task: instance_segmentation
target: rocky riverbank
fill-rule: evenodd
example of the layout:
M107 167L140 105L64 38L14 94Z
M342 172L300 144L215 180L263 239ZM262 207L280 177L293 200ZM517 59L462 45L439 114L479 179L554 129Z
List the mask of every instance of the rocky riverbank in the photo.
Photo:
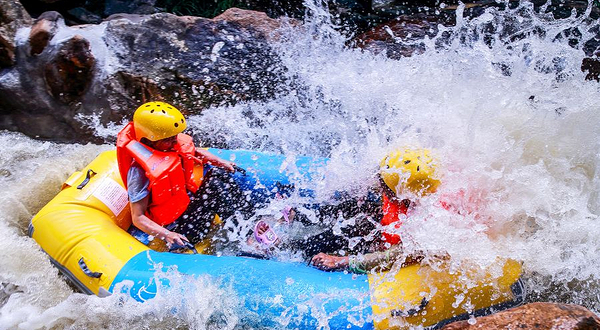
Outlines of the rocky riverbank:
M58 12L45 12L33 21L23 8L11 3L11 9L4 3L4 12L11 15L13 27L5 35L5 39L10 41L4 48L4 68L0 76L0 128L20 131L31 136L46 139L70 141L93 141L95 136L82 123L92 117L105 125L127 119L134 107L147 100L164 100L189 111L199 111L207 107L234 103L242 100L265 99L280 91L280 82L286 77L269 43L272 33L285 23L281 20L270 19L263 13L232 9L213 19L197 17L182 17L164 13L149 15L123 14L114 16L98 25L66 26L63 18ZM22 35L15 37L18 26Z
M116 1L106 1L103 13L108 16L77 24L83 20L65 19L61 13L54 11L44 12L33 18L17 0L0 3L2 21L0 29L0 123L0 129L19 131L36 138L65 141L102 141L85 124L91 120L106 126L127 119L132 109L146 100L164 100L193 113L199 113L206 108L251 100L266 100L286 91L290 78L272 48L272 40L281 36L282 31L299 26L299 21L285 17L272 18L261 12L231 8L214 18L182 16L159 12L153 1L135 1L119 6ZM395 59L424 52L425 47L422 41L442 33L444 37L435 39L440 47L453 40L449 28L440 33L439 28L454 26L457 12L445 4L421 4L423 13L416 13L414 7L401 8L390 2L378 7L373 4L344 3L329 6L337 18L356 15L366 11L382 19L392 12L404 13L349 40L349 47L357 47ZM599 79L598 39L590 39L581 45L589 56L582 62L582 69L588 73L588 79ZM465 15L476 16L494 3L480 2L464 6ZM253 7L266 8L267 4L255 3ZM66 3L55 6L64 11ZM488 34L499 33L490 27ZM47 2L45 8L53 8ZM342 30L349 26L339 25Z

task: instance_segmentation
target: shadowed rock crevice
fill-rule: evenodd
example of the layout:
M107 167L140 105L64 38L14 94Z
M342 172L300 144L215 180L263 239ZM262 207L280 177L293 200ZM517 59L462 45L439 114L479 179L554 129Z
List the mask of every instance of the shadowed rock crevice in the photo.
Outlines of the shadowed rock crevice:
M94 72L94 68L96 61L91 51L89 41L78 35L76 35L63 44L53 60L45 65L44 72L44 77L50 94L56 99L63 103L68 104L80 100L81 96L85 93L92 81Z

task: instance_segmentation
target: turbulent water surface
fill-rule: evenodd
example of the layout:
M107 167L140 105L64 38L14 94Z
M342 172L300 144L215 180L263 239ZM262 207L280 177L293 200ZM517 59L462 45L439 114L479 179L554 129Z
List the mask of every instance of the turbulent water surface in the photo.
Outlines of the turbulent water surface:
M428 40L426 53L397 61L345 47L345 39L335 31L324 8L312 6L302 31L289 31L276 47L289 71L289 91L267 102L245 103L226 108L211 108L188 122L208 143L224 143L231 148L242 148L281 153L292 159L298 154L331 157L326 179L314 187L321 202L329 202L331 192L343 190L360 197L375 183L373 174L386 151L407 145L429 148L438 160L443 183L437 193L420 201L425 211L416 214L404 228L409 247L446 251L457 260L468 258L485 265L500 256L522 260L531 301L548 300L582 304L598 313L600 309L600 180L597 174L600 164L600 84L585 80L580 68L584 52L560 32L577 26L582 35L574 40L589 40L599 27L584 16L557 20L534 12L527 3L518 8L502 12L492 9L475 19L458 18L457 27L446 29L452 37ZM68 145L33 140L16 133L1 132L0 137L0 228L5 235L0 242L0 328L142 328L157 327L207 329L244 329L241 297L233 296L206 277L184 282L194 288L186 298L165 291L149 303L139 304L117 294L103 299L75 292L26 233L30 218L59 191L62 181L112 145ZM452 199L464 212L460 215L430 206L440 199ZM120 126L96 128L99 136L115 136ZM162 274L177 280L177 274Z

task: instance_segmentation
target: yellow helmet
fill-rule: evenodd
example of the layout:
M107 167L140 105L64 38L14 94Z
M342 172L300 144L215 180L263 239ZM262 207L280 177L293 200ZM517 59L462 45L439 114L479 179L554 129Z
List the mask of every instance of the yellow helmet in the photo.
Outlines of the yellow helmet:
M137 141L146 138L151 141L155 141L171 137L180 133L186 129L186 120L179 110L169 104L162 102L147 102L139 107L135 112L133 118L135 132Z
M382 179L389 188L395 193L402 189L406 189L420 196L429 194L435 192L440 183L436 177L434 160L429 156L429 150L425 149L407 149L403 150L397 150L387 155L382 161L380 165L380 174Z

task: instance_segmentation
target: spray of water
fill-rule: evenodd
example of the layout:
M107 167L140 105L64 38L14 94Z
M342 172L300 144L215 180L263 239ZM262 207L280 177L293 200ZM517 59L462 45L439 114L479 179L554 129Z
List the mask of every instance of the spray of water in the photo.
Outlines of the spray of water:
M276 48L288 72L289 89L271 100L210 109L188 121L204 138L206 145L225 142L230 147L282 153L293 159L297 154L331 157L325 179L317 185L319 202L330 203L333 191L344 191L359 197L375 184L374 174L382 157L389 151L406 145L431 149L437 160L442 183L438 192L419 201L420 207L402 229L408 249L444 250L455 258L485 264L499 256L522 260L533 300L551 300L581 304L600 312L598 292L600 260L599 200L600 182L597 175L599 158L600 86L595 82L585 81L580 65L585 55L581 47L600 27L588 18L590 8L584 15L558 19L536 12L530 3L521 3L517 8L502 10L491 8L476 18L458 16L456 27L440 27L440 35L425 40L426 52L399 61L345 47L347 39L336 32L326 9L318 2L307 1L307 18L301 29L286 31ZM30 217L57 193L61 182L110 146L66 145L35 141L14 133L1 132L0 179L5 188L0 195L0 227L6 236L0 243L0 327L34 329L42 326L116 328L125 325L141 328L158 325L204 329L216 324L226 328L240 328L236 299L217 304L199 298L222 297L227 293L198 278L198 303L173 304L160 296L157 303L137 304L118 294L105 300L74 293L25 233ZM116 134L118 127L98 127L99 135ZM450 201L455 209L438 208L439 201ZM170 312L173 308L190 309L175 315Z
M599 88L597 83L586 81L580 67L584 57L583 44L598 32L598 23L588 18L592 3L583 15L559 19L535 10L532 3L524 3L515 8L501 11L492 8L472 20L464 17L459 6L456 27L441 27L437 37L425 40L427 51L421 55L395 60L344 47L347 40L333 30L326 9L317 3L308 1L309 13L303 34L291 33L282 41L278 50L289 72L290 90L273 100L207 110L194 124L219 140L226 140L234 147L332 157L324 187L327 192L339 190L352 191L358 195L374 184L373 174L385 152L407 145L431 149L438 159L443 182L438 193L421 201L428 211L414 215L403 231L423 248L448 251L456 259L468 258L489 262L498 255L522 260L536 299L556 299L583 304L598 310L597 284L598 254L598 156ZM459 209L448 211L434 206L440 199L452 202Z

